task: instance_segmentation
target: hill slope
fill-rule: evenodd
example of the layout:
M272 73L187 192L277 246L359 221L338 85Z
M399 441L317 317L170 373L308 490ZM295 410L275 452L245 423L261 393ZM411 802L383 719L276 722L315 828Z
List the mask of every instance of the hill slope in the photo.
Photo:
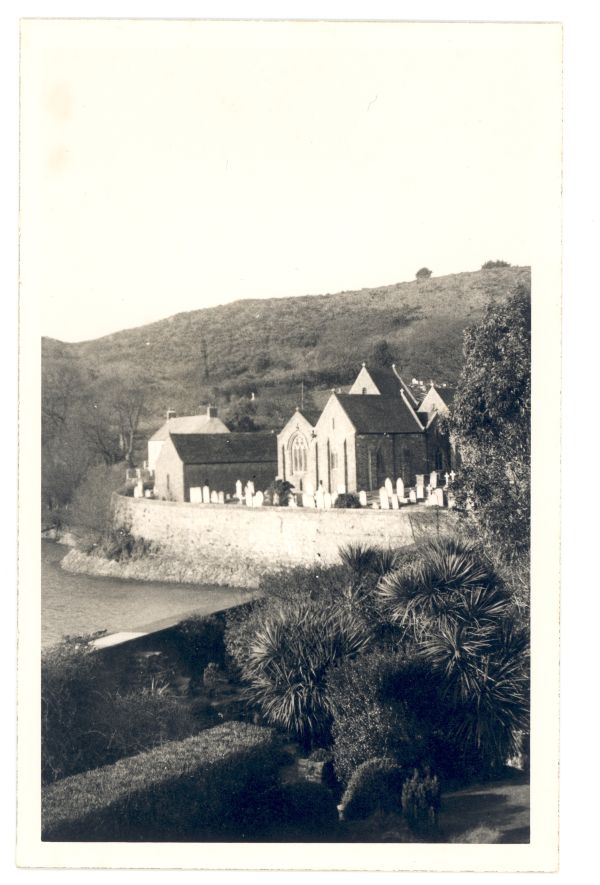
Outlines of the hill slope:
M209 400L217 403L226 416L229 402L255 391L261 426L280 427L300 397L300 384L304 382L306 404L318 405L322 390L352 381L363 359L369 361L375 346L385 339L397 364L406 376L455 383L462 363L463 328L478 321L488 300L504 297L518 282L529 282L530 268L511 267L477 271L338 294L262 300L247 300L176 315L161 321L74 345L45 338L43 345L44 368L66 361L81 370L91 388L101 392L116 376L146 383L149 391L145 426L157 427L167 407L175 408L179 414L192 413Z

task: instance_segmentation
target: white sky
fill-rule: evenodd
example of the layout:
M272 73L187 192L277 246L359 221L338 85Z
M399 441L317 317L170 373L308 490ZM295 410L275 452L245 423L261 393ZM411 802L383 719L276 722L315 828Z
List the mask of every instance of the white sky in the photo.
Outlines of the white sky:
M544 89L548 76L560 76L560 29L544 25L322 24L295 23L37 21L22 24L21 278L23 295L38 305L42 334L66 340L88 339L181 312L244 298L316 294L407 281L425 264L437 275L476 269L489 258L502 258L514 264L532 264L531 244L537 227L545 150L556 150L556 109L545 106Z

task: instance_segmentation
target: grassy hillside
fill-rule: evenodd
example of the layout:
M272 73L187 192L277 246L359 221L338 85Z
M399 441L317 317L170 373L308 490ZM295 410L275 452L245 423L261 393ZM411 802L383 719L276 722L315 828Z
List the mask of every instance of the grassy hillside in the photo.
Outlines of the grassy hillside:
M247 300L175 315L159 322L126 330L93 341L71 344L45 339L43 348L44 368L65 362L78 368L92 389L103 391L116 376L148 385L148 400L143 425L149 431L158 426L168 406L180 413L193 413L209 400L218 404L226 418L234 402L246 399L253 390L257 397L257 419L263 427L280 427L300 398L301 381L305 386L305 405L319 406L323 390L352 381L363 359L368 362L375 346L384 339L405 376L455 383L461 367L463 329L480 318L487 301L504 297L518 282L529 281L530 268L509 267L471 272L337 294L263 300Z

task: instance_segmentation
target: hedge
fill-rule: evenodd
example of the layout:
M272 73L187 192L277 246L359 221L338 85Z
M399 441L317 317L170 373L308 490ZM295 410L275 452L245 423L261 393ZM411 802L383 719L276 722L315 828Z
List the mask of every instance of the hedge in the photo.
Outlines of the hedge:
M138 755L122 759L111 765L65 778L45 787L42 792L42 839L46 841L169 841L208 840L234 833L239 840L252 825L252 808L257 796L275 783L280 762L277 738L272 730L245 723L228 722L182 741L170 742Z

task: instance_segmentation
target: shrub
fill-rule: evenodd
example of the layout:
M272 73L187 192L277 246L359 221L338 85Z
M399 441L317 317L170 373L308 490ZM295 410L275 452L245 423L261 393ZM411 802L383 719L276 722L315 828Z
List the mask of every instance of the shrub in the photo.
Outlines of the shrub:
M357 575L361 576L368 572L372 572L375 568L378 553L377 548L359 543L355 544L351 543L344 546L339 549L339 555L343 564Z
M416 279L421 280L430 278L432 274L432 271L426 267L421 267L416 273Z
M340 805L341 818L348 821L364 819L379 811L386 813L401 812L401 799L403 782L406 776L406 770L391 758L381 757L368 760L361 764L353 774L343 795Z
M373 757L385 756L411 768L429 761L430 748L429 741L433 726L431 711L437 708L436 686L431 677L429 668L418 662L407 660L401 653L376 649L352 661L343 662L329 672L327 687L333 718L333 749L336 774L342 783L347 783L355 770L363 763Z
M412 776L403 783L401 798L402 810L410 825L416 830L429 830L435 827L440 806L441 789L438 778L427 773L422 775L416 768Z
M353 509L360 508L360 502L358 496L352 493L342 493L337 495L335 502L335 508L344 509Z
M112 493L123 486L124 482L125 464L122 462L111 466L101 465L90 467L73 495L71 512L73 525L80 528L103 533L110 523Z
M326 676L330 667L340 660L358 655L368 647L370 638L363 621L350 611L339 608L324 608L308 601L299 601L295 604L281 605L277 608L260 613L255 626L255 633L242 666L242 677L248 684L248 697L257 705L268 722L281 727L292 734L306 746L330 742L331 706L326 690Z
M482 265L482 269L488 269L510 267L511 264L503 260L488 260Z
M42 777L44 782L52 781L84 770L111 763L123 756L141 751L164 741L186 737L198 728L192 715L178 698L170 696L163 681L150 678L134 692L121 689L105 654L92 650L87 641L88 637L69 639L45 651L42 657L41 687L42 727ZM131 680L135 683L137 674L129 673Z
M50 841L175 841L185 838L213 838L217 834L239 832L239 827L252 821L252 805L260 793L274 784L280 761L272 731L248 724L228 722L183 741L170 742L147 752L121 760L112 765L64 779L45 788L42 794L42 839Z
M279 506L288 506L291 492L294 488L292 484L285 480L279 479L275 479L271 484L267 492L267 500L274 504L277 500Z

